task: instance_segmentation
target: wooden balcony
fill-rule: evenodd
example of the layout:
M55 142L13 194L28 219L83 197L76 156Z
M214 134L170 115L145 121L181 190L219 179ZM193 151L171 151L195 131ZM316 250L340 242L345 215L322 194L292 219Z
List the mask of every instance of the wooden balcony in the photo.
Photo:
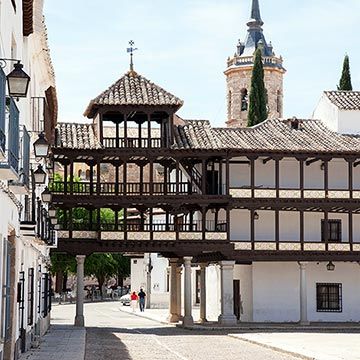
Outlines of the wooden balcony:
M111 148L109 149L120 148L160 148L164 147L164 143L161 138L132 138L126 137L128 138L122 137L117 138L111 137L104 137L102 143L105 148Z
M136 196L143 195L187 195L196 193L196 189L192 187L190 183L186 182L175 183L175 182L168 183L158 182L151 183L147 182L143 183L138 182L134 183L125 183L106 182L100 183L99 187L97 183L88 181L76 182L72 183L61 181L52 181L50 185L50 191L54 194L85 195L93 195L97 194L104 195L132 195Z

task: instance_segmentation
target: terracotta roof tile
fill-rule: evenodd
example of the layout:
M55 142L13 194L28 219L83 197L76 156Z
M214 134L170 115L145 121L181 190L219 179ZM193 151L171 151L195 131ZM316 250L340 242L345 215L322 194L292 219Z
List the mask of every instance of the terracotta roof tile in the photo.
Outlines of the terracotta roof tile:
M360 110L360 91L324 91L325 94L332 103L340 109L343 110Z
M183 105L183 101L149 80L133 71L129 71L115 83L97 97L91 101L86 110L84 115L91 118L94 114L97 108L106 105L116 106L123 105L139 105L158 106L165 105L172 106L179 108Z
M66 148L83 149L97 149L102 147L95 134L92 124L63 123L59 123L56 128L56 147Z

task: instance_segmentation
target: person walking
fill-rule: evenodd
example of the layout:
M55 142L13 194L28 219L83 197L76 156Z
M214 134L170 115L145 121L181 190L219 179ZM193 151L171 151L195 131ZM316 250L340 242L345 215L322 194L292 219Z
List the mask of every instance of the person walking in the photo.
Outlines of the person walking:
M140 311L143 312L144 312L145 304L145 300L146 294L143 290L141 287L139 294L138 292L139 302Z
M130 297L131 299L131 303L132 311L135 312L138 299L138 296L134 290Z

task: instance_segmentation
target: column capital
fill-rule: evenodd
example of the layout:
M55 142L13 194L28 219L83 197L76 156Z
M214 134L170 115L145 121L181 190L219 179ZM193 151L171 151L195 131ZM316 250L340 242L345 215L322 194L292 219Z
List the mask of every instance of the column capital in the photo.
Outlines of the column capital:
M185 256L187 257L183 257L184 263L186 265L191 265L191 260L192 262L193 257L189 256Z
M87 255L76 255L76 260L78 264L83 263L84 263L86 256Z
M178 265L179 263L179 258L170 258L169 260L169 264L172 265Z
M227 268L227 267L231 268L235 266L235 261L223 260L225 261L220 261L219 263L221 267L222 268Z
M206 269L208 265L208 263L200 263L198 264L200 268L201 269Z
M299 268L301 269L305 269L307 264L309 263L307 262L298 262Z

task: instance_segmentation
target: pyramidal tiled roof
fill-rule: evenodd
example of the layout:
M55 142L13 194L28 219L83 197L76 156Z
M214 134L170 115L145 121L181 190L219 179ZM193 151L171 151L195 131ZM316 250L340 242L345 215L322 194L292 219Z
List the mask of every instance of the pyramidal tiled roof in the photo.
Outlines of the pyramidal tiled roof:
M56 137L56 147L64 148L81 149L97 149L102 147L98 139L95 134L94 129L92 124L68 123L58 123L55 131Z
M90 118L93 116L97 108L107 105L113 106L126 105L138 105L157 106L165 105L172 106L179 108L183 105L183 101L134 71L129 71L115 83L97 97L91 101L86 110L84 115Z
M324 93L331 102L340 109L343 110L360 110L360 91L325 91Z

